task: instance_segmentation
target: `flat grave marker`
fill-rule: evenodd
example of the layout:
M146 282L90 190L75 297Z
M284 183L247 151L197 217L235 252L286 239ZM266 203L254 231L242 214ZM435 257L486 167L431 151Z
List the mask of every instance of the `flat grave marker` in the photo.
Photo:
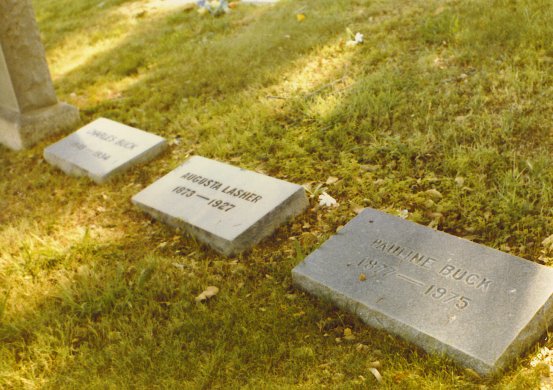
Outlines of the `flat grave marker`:
M201 241L225 255L230 256L248 249L269 235L286 220L300 213L307 207L308 203L303 187L271 177L198 156L190 158L183 164L133 197L132 201L141 209L156 218L172 226L184 229Z
M493 374L503 369L522 353L545 332L552 319L553 269L441 232L371 209L366 209L291 271L294 283L303 289L322 298L331 300L340 307L357 315L367 324L401 336L430 352L443 354L483 375Z
M158 155L167 145L166 140L156 135L104 118L99 118L44 150L44 158L51 164L59 168L67 174L77 176L88 176L97 183L103 183L112 177L136 164L148 161Z

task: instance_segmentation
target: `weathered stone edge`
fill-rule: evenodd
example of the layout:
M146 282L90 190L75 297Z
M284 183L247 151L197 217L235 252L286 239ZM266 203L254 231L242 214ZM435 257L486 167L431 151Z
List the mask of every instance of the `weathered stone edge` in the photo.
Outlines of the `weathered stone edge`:
M50 165L54 166L62 171L68 175L73 176L87 176L88 172L75 164L70 163L60 158L55 154L50 152L49 147L46 147L43 152L43 157Z
M149 148L140 155L136 156L112 171L108 174L104 176L98 178L97 184L101 184L109 180L113 177L128 169L130 166L145 163L155 158L166 149L168 145L166 139L160 139L159 142Z
M384 330L390 333L395 334L421 347L427 352L447 356L460 365L471 368L478 373L486 376L493 375L499 371L500 367L498 364L492 365L480 359L474 357L458 349L447 345L420 330L401 322L378 311L351 299L346 295L321 283L316 280L305 275L298 269L304 263L300 263L297 267L292 270L292 274L293 284L305 291L327 301L331 302L340 308L357 316L368 325L375 328Z
M142 203L136 199L138 194L132 198L132 203L142 210L156 219L161 221L175 228L179 228L187 232L199 241L207 245L226 256L230 257L242 252L250 248L272 233L279 226L287 220L301 213L308 206L308 201L302 186L298 190L279 206L275 208L272 212L268 213L234 240L228 240L191 224L181 219L170 216ZM275 214L284 208L288 208L289 210L280 214ZM274 218L272 224L268 224L267 220Z
M56 154L50 152L50 147L45 148L43 155L44 159L64 172L68 175L81 177L85 175L98 184L103 184L115 176L126 170L132 165L144 163L154 158L167 148L167 141L163 139L156 144L149 148L142 154L131 159L106 175L97 175L83 168L78 165L59 158Z
M219 236L213 234L205 230L190 224L181 219L167 215L154 208L143 203L136 199L140 193L131 198L131 202L140 209L151 216L155 219L164 223L174 228L178 228L183 230L189 234L195 239L210 246L215 250L226 255L231 242Z
M542 334L546 333L547 329L553 324L553 295L551 295L546 302L535 314L525 327L521 329L518 335L510 345L505 350L497 360L496 365L499 371L503 370L506 367L523 353L529 349L539 338Z
M231 250L226 255L230 256L244 251L250 247L258 243L273 233L277 228L288 220L302 213L307 207L309 203L303 187L299 186L298 190L290 196L278 206L261 218L249 228L234 239L233 248L228 248Z
M43 138L56 133L70 129L78 123L80 119L79 110L75 107L62 102L54 105L22 114L0 108L0 143L14 150L19 150L30 147L37 143Z

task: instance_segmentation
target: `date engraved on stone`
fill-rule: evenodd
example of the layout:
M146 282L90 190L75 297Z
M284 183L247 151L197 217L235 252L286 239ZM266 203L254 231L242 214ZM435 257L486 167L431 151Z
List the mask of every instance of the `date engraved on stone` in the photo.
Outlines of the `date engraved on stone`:
M196 192L195 191L185 187L181 186L178 186L174 188L172 192L174 192L178 194L189 198L196 194Z
M235 205L228 202L224 202L223 200L213 199L207 203L209 205L219 210L221 210L227 212L236 207Z
M304 210L309 205L303 187L261 174L198 156L193 156L181 165L134 196L132 202L154 217L173 226L183 230L225 255L231 256L249 249L273 232L276 228Z
M445 304L454 303L455 307L460 310L464 309L469 306L469 302L473 300L458 293L448 290L443 287L439 287L435 285L430 285L424 293L424 295L430 296L433 299Z
M43 154L45 159L51 164L59 168L68 174L78 176L87 176L99 184L104 183L112 177L139 163L144 163L152 159L166 147L166 142L162 137L104 118L99 118L45 149Z
M365 209L319 248L304 259L292 272L294 284L357 315L369 325L402 336L430 352L445 354L457 362L485 375L501 371L532 345L553 322L553 269L536 264L500 251L431 229L373 209ZM497 318L505 319L497 327Z
M367 257L362 260L358 263L358 266L375 275L380 275L385 276L393 274L397 272L397 268Z

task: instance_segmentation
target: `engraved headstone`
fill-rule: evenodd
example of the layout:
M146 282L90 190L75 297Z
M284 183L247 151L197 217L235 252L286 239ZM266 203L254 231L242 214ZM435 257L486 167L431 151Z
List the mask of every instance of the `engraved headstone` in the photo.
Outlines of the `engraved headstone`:
M443 353L459 363L485 375L498 372L509 364L544 333L552 318L553 269L462 239L371 209L366 209L341 230L310 255L292 271L294 283L309 292L332 301L340 307L357 315L367 324L401 336L430 352Z
M190 158L183 164L133 197L132 201L140 208L154 217L172 226L184 229L201 241L225 255L230 256L248 249L270 234L280 225L290 218L300 213L307 207L308 203L303 187L264 175L198 156Z
M16 150L30 146L49 134L70 128L79 122L79 113L75 107L58 102L52 82L30 0L1 0L0 5L0 143Z
M167 144L164 138L105 118L99 118L44 150L44 158L51 164L59 168L69 175L80 176L87 176L98 183L103 183L112 177L136 164L148 161L157 155L165 148Z

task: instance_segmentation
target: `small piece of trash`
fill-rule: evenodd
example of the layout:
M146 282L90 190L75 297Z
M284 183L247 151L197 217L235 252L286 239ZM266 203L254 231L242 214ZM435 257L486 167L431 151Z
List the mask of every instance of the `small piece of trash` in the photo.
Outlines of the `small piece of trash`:
M369 370L373 375L379 383L381 383L383 379L377 368L371 367L370 366Z
M196 302L202 302L207 300L218 294L219 290L220 289L214 286L208 286L202 293L198 295L195 299Z
M339 205L335 199L331 196L325 192L324 192L320 195L319 196L319 205L321 206L332 207L336 207Z
M406 209L404 209L399 211L399 217L403 219L407 219L407 218L409 215L409 211Z
M354 35L353 34L351 31L352 30L347 29L348 34L349 34L351 39L346 42L346 46L351 47L361 44L364 42L364 36L362 33L358 32Z

